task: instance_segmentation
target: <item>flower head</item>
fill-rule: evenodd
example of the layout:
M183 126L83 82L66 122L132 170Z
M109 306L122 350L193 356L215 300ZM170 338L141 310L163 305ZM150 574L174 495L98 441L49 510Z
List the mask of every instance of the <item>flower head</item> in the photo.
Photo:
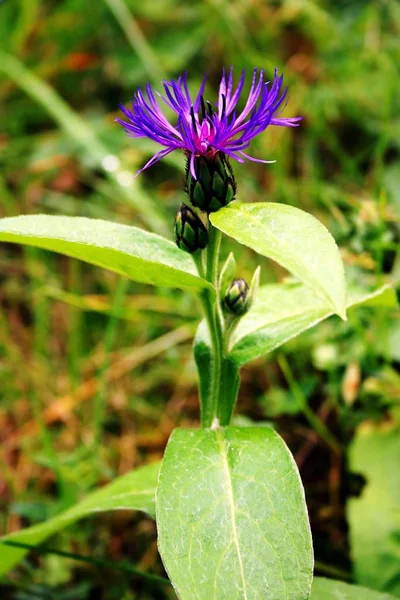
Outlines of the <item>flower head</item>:
M249 146L252 139L271 125L295 127L302 117L288 118L280 117L287 94L287 88L282 91L283 76L279 76L276 68L272 83L265 81L264 71L254 69L249 94L242 110L236 109L245 83L245 71L243 71L237 87L233 90L233 67L227 76L224 70L218 92L218 100L214 107L210 102L204 100L205 77L194 100L189 93L186 73L175 81L167 81L163 83L165 95L154 92L150 84L146 84L146 96L139 87L133 100L131 109L121 105L121 109L128 120L117 119L130 137L146 137L165 147L151 158L138 173L149 167L173 151L179 149L183 150L189 159L189 167L192 175L196 180L195 158L202 156L213 158L217 153L221 153L240 162L246 159L257 162L274 162L254 158L244 152ZM160 107L160 99L177 114L177 121L174 126L167 120Z

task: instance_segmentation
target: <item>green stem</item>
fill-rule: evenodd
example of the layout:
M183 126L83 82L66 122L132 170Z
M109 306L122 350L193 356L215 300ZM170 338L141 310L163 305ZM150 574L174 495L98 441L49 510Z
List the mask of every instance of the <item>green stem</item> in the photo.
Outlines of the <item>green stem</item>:
M221 376L223 359L223 340L222 329L219 318L217 314L215 298L211 292L207 290L201 297L203 308L209 331L212 349L212 358L210 366L210 383L207 400L208 410L202 414L202 423L203 427L207 427L218 426L219 423L218 414L220 395Z
M234 315L228 315L225 319L224 343L224 351L227 356L229 353L231 337L237 327L239 323L239 319Z
M222 368L224 359L224 338L221 315L218 300L218 267L219 253L221 238L221 233L210 224L209 229L209 239L207 250L206 270L204 271L201 252L194 254L193 258L198 270L200 276L206 279L215 288L215 293L207 288L201 295L201 300L205 317L208 327L212 350L212 358L210 364L210 382L206 400L207 410L203 407L202 414L202 426L206 428L220 425L218 416L219 412L220 392Z
M204 254L202 250L197 250L196 252L192 254L192 257L197 269L199 275L202 279L206 278L204 266L203 255Z
M213 357L211 368L212 370L210 382L210 396L209 401L210 407L208 423L205 426L212 427L219 426L220 422L219 413L220 415L221 389L224 357L224 342L223 321L218 299L219 298L218 283L218 268L220 248L222 233L210 223L209 230L209 242L207 248L207 265L206 278L214 287L216 292L215 295L207 294L204 306L212 343Z
M206 255L206 271L203 266L203 253L199 252L192 255L200 276L214 286L215 293L207 288L200 297L209 332L211 353L208 364L198 365L199 369L208 369L207 375L200 373L200 380L206 383L200 388L202 404L202 427L207 428L229 425L236 400L240 381L238 368L229 357L229 336L235 327L228 324L225 332L224 321L219 301L218 278L219 280L218 265L219 253L221 238L221 233L210 224L209 231L209 240Z
M209 239L207 249L207 264L206 279L215 287L216 291L218 287L218 280L217 282L218 272L218 265L219 255L221 240L222 233L217 229L210 223L209 228Z

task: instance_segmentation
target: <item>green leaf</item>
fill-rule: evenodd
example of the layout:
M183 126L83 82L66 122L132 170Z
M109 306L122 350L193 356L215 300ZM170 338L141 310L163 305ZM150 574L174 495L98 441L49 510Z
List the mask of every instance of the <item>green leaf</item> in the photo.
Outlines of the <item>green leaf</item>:
M230 427L221 429L175 430L170 438L162 464L157 492L157 520L160 552L168 573L180 600L259 600L264 597L270 600L307 600L310 593L313 563L312 544L303 490L297 468L288 449L276 432L269 427Z
M79 503L43 523L19 531L0 538L0 542L9 540L34 545L38 545L52 535L78 520L99 512L118 510L137 510L145 512L151 516L155 517L155 491L157 484L160 463L152 463L115 479L112 483L90 494ZM4 575L14 567L26 554L26 550L6 545L0 543L0 577Z
M326 228L310 214L288 205L272 203L254 203L250 204L233 203L210 216L212 224L226 234L259 253L276 261L316 292L333 311L345 319L346 315L346 289L343 265L338 248L333 238Z
M347 511L350 527L350 543L356 581L368 587L392 593L400 597L400 427L395 428L386 423L381 425L366 424L359 428L349 450L349 466L351 471L365 477L366 484L359 498L353 498L348 501Z
M220 302L223 302L226 293L233 280L235 279L237 267L236 266L236 262L232 251L228 256L228 257L225 263L221 269L219 277L219 290Z
M396 599L388 594L384 594L361 587L337 581L320 578L315 578L313 582L312 591L310 600L394 600Z
M233 336L231 346L231 358L240 366L271 351L335 313L327 303L320 299L306 286L299 284L269 284L260 288L253 306L250 310L241 320ZM385 307L395 307L397 303L395 292L388 284L372 292L360 289L350 289L346 308L361 304L376 306L380 304Z
M0 241L24 244L46 249L73 257L116 272L143 283L170 287L200 289L210 285L197 276L195 267L190 256L178 249L175 244L153 233L134 227L101 220L78 217L66 217L42 215L28 215L17 217L0 219Z

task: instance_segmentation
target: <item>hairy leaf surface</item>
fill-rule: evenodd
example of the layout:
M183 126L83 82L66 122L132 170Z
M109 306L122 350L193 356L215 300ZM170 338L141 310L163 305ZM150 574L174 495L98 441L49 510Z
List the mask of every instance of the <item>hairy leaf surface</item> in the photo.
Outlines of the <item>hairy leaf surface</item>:
M25 216L0 219L0 241L29 245L57 252L111 270L140 282L160 286L195 289L200 290L210 285L198 277L192 258L184 252L178 249L174 243L156 234L145 231L139 228L101 220L84 218L42 215L25 215Z
M269 284L260 288L254 305L241 321L233 337L231 347L233 360L240 366L277 348L286 342L335 313L327 303L317 297L313 291L301 284ZM347 304L347 308L362 304L364 305L394 307L397 303L395 292L390 286L386 285L372 292L360 289L350 289Z
M317 293L334 312L345 318L346 314L346 288L343 265L337 245L328 230L313 216L295 207L274 203L255 203L249 204L233 203L210 216L213 225L239 242L251 248L260 254L275 260Z
M186 430L175 430L170 439L162 464L157 495L157 519L160 552L171 580L180 600L258 600L263 597L272 600L308 600L311 586L313 562L312 544L303 489L295 463L287 447L275 431L269 427L229 427L220 429Z

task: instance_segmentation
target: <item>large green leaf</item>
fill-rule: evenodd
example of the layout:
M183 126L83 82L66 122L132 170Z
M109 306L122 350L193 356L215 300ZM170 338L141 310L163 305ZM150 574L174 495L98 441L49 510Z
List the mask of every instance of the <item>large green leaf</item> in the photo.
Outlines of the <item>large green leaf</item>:
M231 347L231 357L240 366L273 350L333 314L332 308L325 302L317 297L308 287L300 284L271 284L260 287L254 305L241 321L233 337ZM346 308L361 304L375 306L395 307L397 303L395 292L388 284L372 292L360 289L350 289Z
M139 228L101 220L78 217L66 217L42 215L27 215L18 217L0 219L0 241L19 243L46 249L73 257L111 270L143 283L170 287L202 289L209 284L197 276L195 267L190 256L177 248L175 244L156 234L147 232Z
M175 430L170 439L162 464L157 492L157 520L160 552L168 573L180 600L258 600L266 598L270 600L307 600L310 593L313 563L312 544L303 490L297 468L287 447L275 431L268 427L230 427L221 429Z
M310 600L394 600L396 599L388 594L384 594L361 587L344 583L339 581L330 580L322 578L315 578L313 582L312 591Z
M381 426L369 424L359 428L349 451L349 466L352 472L363 475L367 481L360 497L349 499L347 510L350 527L350 542L356 580L361 584L376 589L389 592L400 598L400 427L390 427L387 423Z
M90 494L79 503L43 523L33 526L3 537L0 540L0 577L4 575L18 563L25 555L27 551L23 549L10 546L1 543L8 540L33 545L38 545L52 535L78 520L96 513L100 512L124 509L125 510L137 510L145 512L151 516L155 517L155 495L160 465L159 463L152 463L120 477L115 480L110 484Z
M310 214L288 205L273 203L255 203L249 204L233 203L210 216L213 225L228 235L259 253L276 261L316 292L334 312L345 318L346 314L346 290L343 265L338 248L333 238L326 228Z

